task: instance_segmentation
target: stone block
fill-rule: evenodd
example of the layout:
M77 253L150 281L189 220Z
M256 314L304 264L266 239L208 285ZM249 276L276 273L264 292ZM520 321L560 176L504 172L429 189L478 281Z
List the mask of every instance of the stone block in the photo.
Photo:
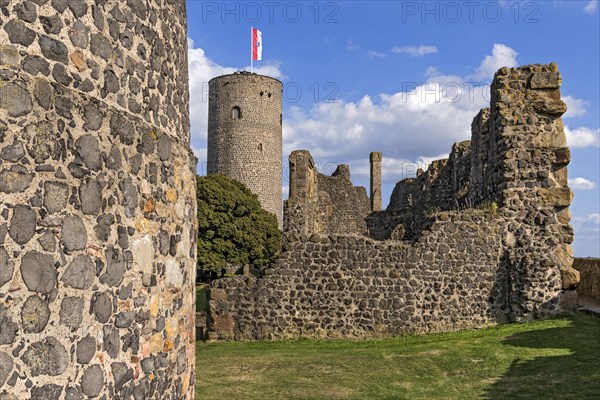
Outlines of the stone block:
M552 206L561 207L567 207L571 204L573 197L573 192L567 187L555 187L551 188L537 188L537 195L538 199L547 204Z
M222 315L216 314L218 315L211 316L211 322L210 327L211 331L217 332L221 338L229 338L233 336L234 331L233 330L234 326L233 315Z
M562 80L561 76L559 72L536 72L531 76L530 83L530 87L533 89L555 89L559 88L562 84Z
M563 114L567 111L566 103L559 99L557 100L546 97L541 97L532 102L533 109L537 112L543 114L547 114L554 117L557 117Z
M15 46L9 45L0 45L0 65L2 66L15 67L19 65L20 61L20 57L18 52Z
M208 297L211 301L226 300L228 296L227 295L227 291L224 289L219 289L213 288L209 290L207 295Z
M562 284L562 288L566 290L575 290L578 285L580 281L580 272L570 267L569 268L563 269L561 271Z

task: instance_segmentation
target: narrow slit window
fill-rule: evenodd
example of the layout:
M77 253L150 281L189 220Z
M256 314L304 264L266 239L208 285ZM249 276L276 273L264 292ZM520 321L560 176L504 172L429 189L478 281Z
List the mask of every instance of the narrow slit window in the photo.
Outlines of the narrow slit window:
M231 118L234 119L240 119L241 117L241 112L240 108L236 106L237 107L233 107L231 111Z

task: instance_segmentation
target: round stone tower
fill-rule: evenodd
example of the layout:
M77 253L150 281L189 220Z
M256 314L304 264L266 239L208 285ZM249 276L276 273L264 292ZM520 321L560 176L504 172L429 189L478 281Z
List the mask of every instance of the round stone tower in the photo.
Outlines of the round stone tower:
M282 84L278 79L246 72L241 72L214 78L209 83L208 163L208 174L218 173L226 175L243 183L258 197L264 209L276 215L281 229L282 221Z
M187 41L185 0L14 0L0 2L0 398L6 400L29 399L194 399L194 393L196 225L195 175L196 160L189 148Z

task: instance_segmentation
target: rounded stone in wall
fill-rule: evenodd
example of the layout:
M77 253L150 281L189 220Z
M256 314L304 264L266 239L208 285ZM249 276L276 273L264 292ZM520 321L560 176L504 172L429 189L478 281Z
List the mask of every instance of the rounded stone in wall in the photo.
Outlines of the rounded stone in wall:
M13 275L14 269L14 262L10 258L8 253L4 247L0 247L0 288L7 283L11 281Z
M61 280L65 286L83 290L89 288L92 284L95 278L95 267L91 258L87 255L80 254L76 256L67 268L61 278Z
M32 333L39 333L43 331L47 324L50 317L50 311L48 303L37 295L33 295L26 300L21 310L21 314L22 326L25 332Z
M30 207L23 205L17 205L14 209L10 224L9 234L15 242L22 245L28 243L35 233L36 223L36 213Z
M77 348L76 353L77 362L81 364L85 364L89 363L92 359L96 352L96 340L90 336L86 336L80 340L77 344Z
M83 393L88 396L92 398L97 397L100 393L105 383L104 372L100 365L94 365L89 367L84 371L81 382L81 388Z
M32 376L46 375L49 376L57 376L63 373L67 367L69 362L68 354L64 346L54 337L47 337L41 341L33 343L26 351L22 357L23 362L29 367Z
M0 352L0 388L2 388L4 384L7 380L9 376L12 371L13 365L12 356L4 352Z
M72 330L79 328L82 322L83 318L84 300L78 297L65 297L61 303L59 317L60 315L60 324L68 327Z
M44 294L48 294L56 288L57 279L57 275L53 257L48 254L44 254L34 250L25 254L21 260L21 275L25 284L30 291L38 292Z

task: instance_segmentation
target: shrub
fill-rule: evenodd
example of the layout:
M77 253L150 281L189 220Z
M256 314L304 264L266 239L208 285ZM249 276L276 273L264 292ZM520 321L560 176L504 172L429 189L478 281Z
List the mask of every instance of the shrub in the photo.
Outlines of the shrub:
M274 215L262 209L257 196L251 192L242 183L223 175L197 176L197 194L199 230L198 239L198 267L218 272L227 265L250 265L256 268L262 268L274 260L281 247L281 233L278 228L278 222Z

